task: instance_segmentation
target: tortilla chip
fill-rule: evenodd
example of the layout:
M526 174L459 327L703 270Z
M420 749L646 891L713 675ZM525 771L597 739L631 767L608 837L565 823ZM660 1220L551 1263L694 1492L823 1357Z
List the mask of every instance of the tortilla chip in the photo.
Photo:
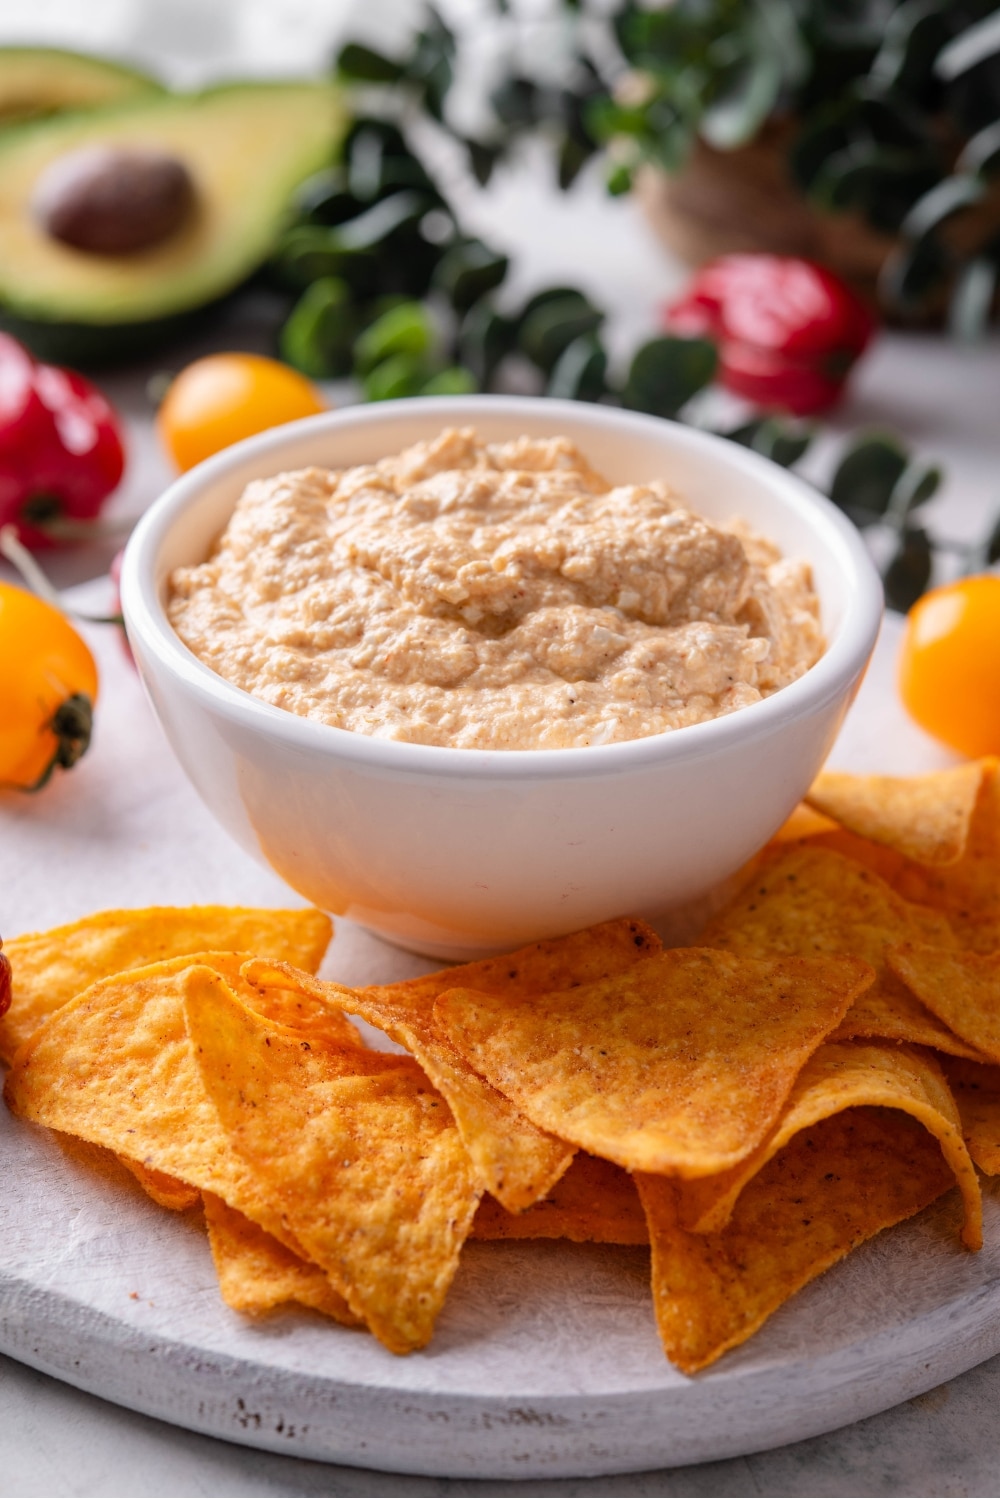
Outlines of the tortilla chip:
M636 966L636 955L657 951L661 941L642 922L623 919L517 951L499 959L486 959L398 984L353 991L348 1002L345 993L285 966L251 962L245 973L250 983L296 984L305 995L344 1006L409 1051L447 1102L482 1187L514 1215L545 1198L573 1160L574 1148L536 1126L466 1062L434 1021L433 1002L456 977L476 977L498 996L534 993L547 978L574 986Z
M888 961L894 973L928 1009L980 1054L980 1061L1000 1062L1000 952L988 954L948 950L920 944L905 944L888 950Z
M241 956L205 954L198 960L187 955L99 981L62 1008L17 1051L3 1094L14 1114L103 1146L226 1201L298 1253L300 1248L282 1224L280 1207L266 1193L231 1147L202 1082L185 1026L182 975L197 960L230 971Z
M871 981L871 969L856 959L752 959L704 949L677 949L653 955L618 976L552 995L495 994L453 989L438 1000L434 1016L463 1056L542 1128L628 1169L697 1177L724 1170L750 1153L772 1129L802 1064L842 1018L854 997Z
M985 773L972 819L965 853L956 864L938 869L927 868L907 861L893 880L894 887L907 899L923 903L944 913L949 919L962 947L981 952L1000 950L1000 779L995 758L984 763Z
M988 1175L1000 1175L1000 1066L945 1059L944 1067L960 1116L966 1145L975 1164Z
M792 1295L866 1239L920 1211L954 1184L935 1138L901 1111L866 1108L848 1110L799 1133L746 1187L725 1230L711 1234L690 1233L680 1226L680 1186L660 1176L637 1175L636 1182L648 1218L652 1251L652 1285L657 1324L667 1357L685 1374L693 1374L748 1338Z
M506 954L444 969L403 982L358 990L360 997L377 996L381 1002L392 1002L404 1015L431 1011L438 996L453 988L468 988L495 994L544 993L560 991L604 979L633 967L640 960L663 949L659 938L647 924L636 918L619 918L560 937L540 941Z
M955 946L948 920L938 912L909 903L873 873L839 854L805 844L791 847L773 857L730 906L704 929L698 943L740 954L851 954L869 963L877 975L875 983L861 995L831 1040L846 1040L856 1036L876 1037L931 1046L957 1055L974 1057L975 1053L921 1005L889 970L885 952L890 945L909 940Z
M906 777L859 775L833 771L822 771L806 795L806 803L856 835L889 848L918 863L929 866L947 866L956 863L965 851L972 817L986 769L984 762L974 762L931 773Z
M204 1209L211 1250L223 1300L236 1311L257 1317L289 1302L296 1302L319 1312L346 1326L357 1327L363 1326L320 1268L301 1259L251 1221L211 1194L205 1194Z
M907 862L904 856L887 847L863 838L845 829L834 827L831 831L815 834L804 841L807 847L828 850L841 855L871 871L887 884L894 887L896 878Z
M405 982L359 990L357 1013L412 1052L447 1099L484 1189L514 1214L545 1197L568 1169L575 1150L535 1126L513 1104L476 1073L435 1024L433 1006L439 995L456 986L501 995L525 992L536 994L565 989L611 977L634 966L641 959L662 949L659 937L645 922L628 917L608 921L564 936L536 942L507 954L443 970Z
M519 1214L509 1214L493 1197L483 1197L474 1220L471 1238L489 1240L549 1238L628 1245L644 1245L649 1243L645 1217L631 1176L613 1164L585 1154L578 1154L565 1174L544 1199Z
M283 1219L311 1261L322 1267L351 1309L392 1352L405 1353L426 1344L451 1282L481 1194L447 1105L412 1058L310 1042L250 1011L212 969L198 967L186 972L185 1012L199 1070L233 1146L283 1211Z
M777 844L800 841L806 838L836 830L837 823L809 806L804 802L800 802L770 840L770 844Z
M100 979L182 955L218 951L238 951L288 961L305 970L318 969L333 930L329 918L314 909L280 910L208 906L183 908L165 907L100 912L65 926L8 940L5 947L13 967L12 1007L0 1023L0 1057L9 1062L16 1050L50 1015Z
M185 1212L198 1205L202 1196L198 1189L177 1178L148 1166L123 1154L119 1154L119 1160L134 1176L146 1192L159 1206L175 1211Z
M769 1139L749 1158L725 1174L686 1185L680 1202L683 1226L699 1233L718 1231L730 1220L735 1204L748 1183L795 1135L824 1119L859 1105L901 1109L922 1124L936 1138L961 1190L966 1209L962 1240L971 1251L982 1246L982 1200L979 1182L963 1138L959 1112L942 1071L930 1054L905 1048L847 1043L826 1043L808 1060L795 1084L778 1127Z

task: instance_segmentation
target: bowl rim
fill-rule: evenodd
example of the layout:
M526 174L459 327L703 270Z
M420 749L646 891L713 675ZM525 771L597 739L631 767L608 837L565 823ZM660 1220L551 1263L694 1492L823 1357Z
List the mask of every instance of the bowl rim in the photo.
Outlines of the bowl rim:
M341 408L288 423L240 441L179 476L141 517L126 546L121 573L122 610L143 676L147 658L179 680L208 709L243 730L264 732L294 750L332 754L338 761L404 774L515 780L604 776L647 767L651 763L687 761L768 737L782 726L810 715L844 693L845 687L861 674L874 647L883 611L882 584L859 532L832 502L798 477L759 454L704 430L642 413L549 398L483 395L455 397L421 397ZM672 444L704 452L731 470L753 472L784 495L835 553L851 605L823 655L801 678L756 703L706 722L610 744L549 749L475 749L400 741L338 728L268 704L233 684L202 662L180 639L167 617L156 579L160 549L185 511L197 506L206 489L251 459L266 457L320 430L389 425L397 418L425 417L429 436L450 423L472 423L485 407L503 416L551 414L553 433L569 420L625 433L669 429Z

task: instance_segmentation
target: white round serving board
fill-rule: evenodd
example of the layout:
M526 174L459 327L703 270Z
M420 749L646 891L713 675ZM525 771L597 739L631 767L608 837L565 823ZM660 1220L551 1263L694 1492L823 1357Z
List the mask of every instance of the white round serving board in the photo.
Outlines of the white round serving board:
M843 1425L920 1393L1000 1351L1000 1202L987 1183L986 1248L976 1257L958 1247L956 1194L862 1248L787 1304L750 1342L692 1380L679 1375L663 1357L654 1326L646 1250L549 1242L469 1245L430 1348L402 1360L369 1338L296 1308L250 1322L222 1304L199 1217L160 1211L113 1161L0 1113L0 1350L27 1364L130 1408L218 1437L297 1456L415 1474L525 1479L617 1473L717 1459L784 1444ZM285 890L274 876L251 865L210 819L178 771L112 633L91 632L104 671L96 743L82 764L36 799L0 798L0 933L44 928L103 907L212 902L283 904ZM832 762L859 769L914 771L949 761L908 723L896 703L892 678L898 627L890 624ZM383 981L433 967L342 923L323 971L350 983ZM107 603L101 585L78 592L90 605Z

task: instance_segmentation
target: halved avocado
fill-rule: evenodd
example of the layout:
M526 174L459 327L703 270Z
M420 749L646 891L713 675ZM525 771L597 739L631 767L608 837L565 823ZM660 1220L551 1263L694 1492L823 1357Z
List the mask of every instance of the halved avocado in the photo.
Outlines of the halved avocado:
M0 132L0 322L44 358L70 363L102 362L142 348L175 329L178 319L235 289L266 259L283 225L295 187L332 159L344 129L345 115L335 88L327 82L230 84L192 96L167 95L127 106L62 116ZM180 227L160 243L130 254L109 255L80 250L53 237L40 222L32 202L40 179L52 163L92 146L153 151L169 155L184 165L194 184L194 206Z
M164 93L163 86L151 77L129 67L97 57L54 48L0 47L0 127L65 111L108 106Z

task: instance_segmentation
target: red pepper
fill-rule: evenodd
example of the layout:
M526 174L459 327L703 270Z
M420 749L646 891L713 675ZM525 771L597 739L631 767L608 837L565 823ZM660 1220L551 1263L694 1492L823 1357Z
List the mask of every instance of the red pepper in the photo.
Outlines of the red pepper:
M0 939L0 1017L9 1009L11 999L11 968L9 960L2 951L2 939Z
M125 458L120 426L113 408L92 384L76 372L35 362L27 351L10 336L0 333L0 525L12 522L25 546L38 549L61 540L59 523L92 521L121 479Z
M801 416L824 411L840 398L850 369L867 346L877 326L870 309L852 289L828 268L802 259L762 254L734 254L712 261L697 272L683 297L665 310L665 323L674 332L710 338L718 344L718 378L723 386L763 409L784 411Z

